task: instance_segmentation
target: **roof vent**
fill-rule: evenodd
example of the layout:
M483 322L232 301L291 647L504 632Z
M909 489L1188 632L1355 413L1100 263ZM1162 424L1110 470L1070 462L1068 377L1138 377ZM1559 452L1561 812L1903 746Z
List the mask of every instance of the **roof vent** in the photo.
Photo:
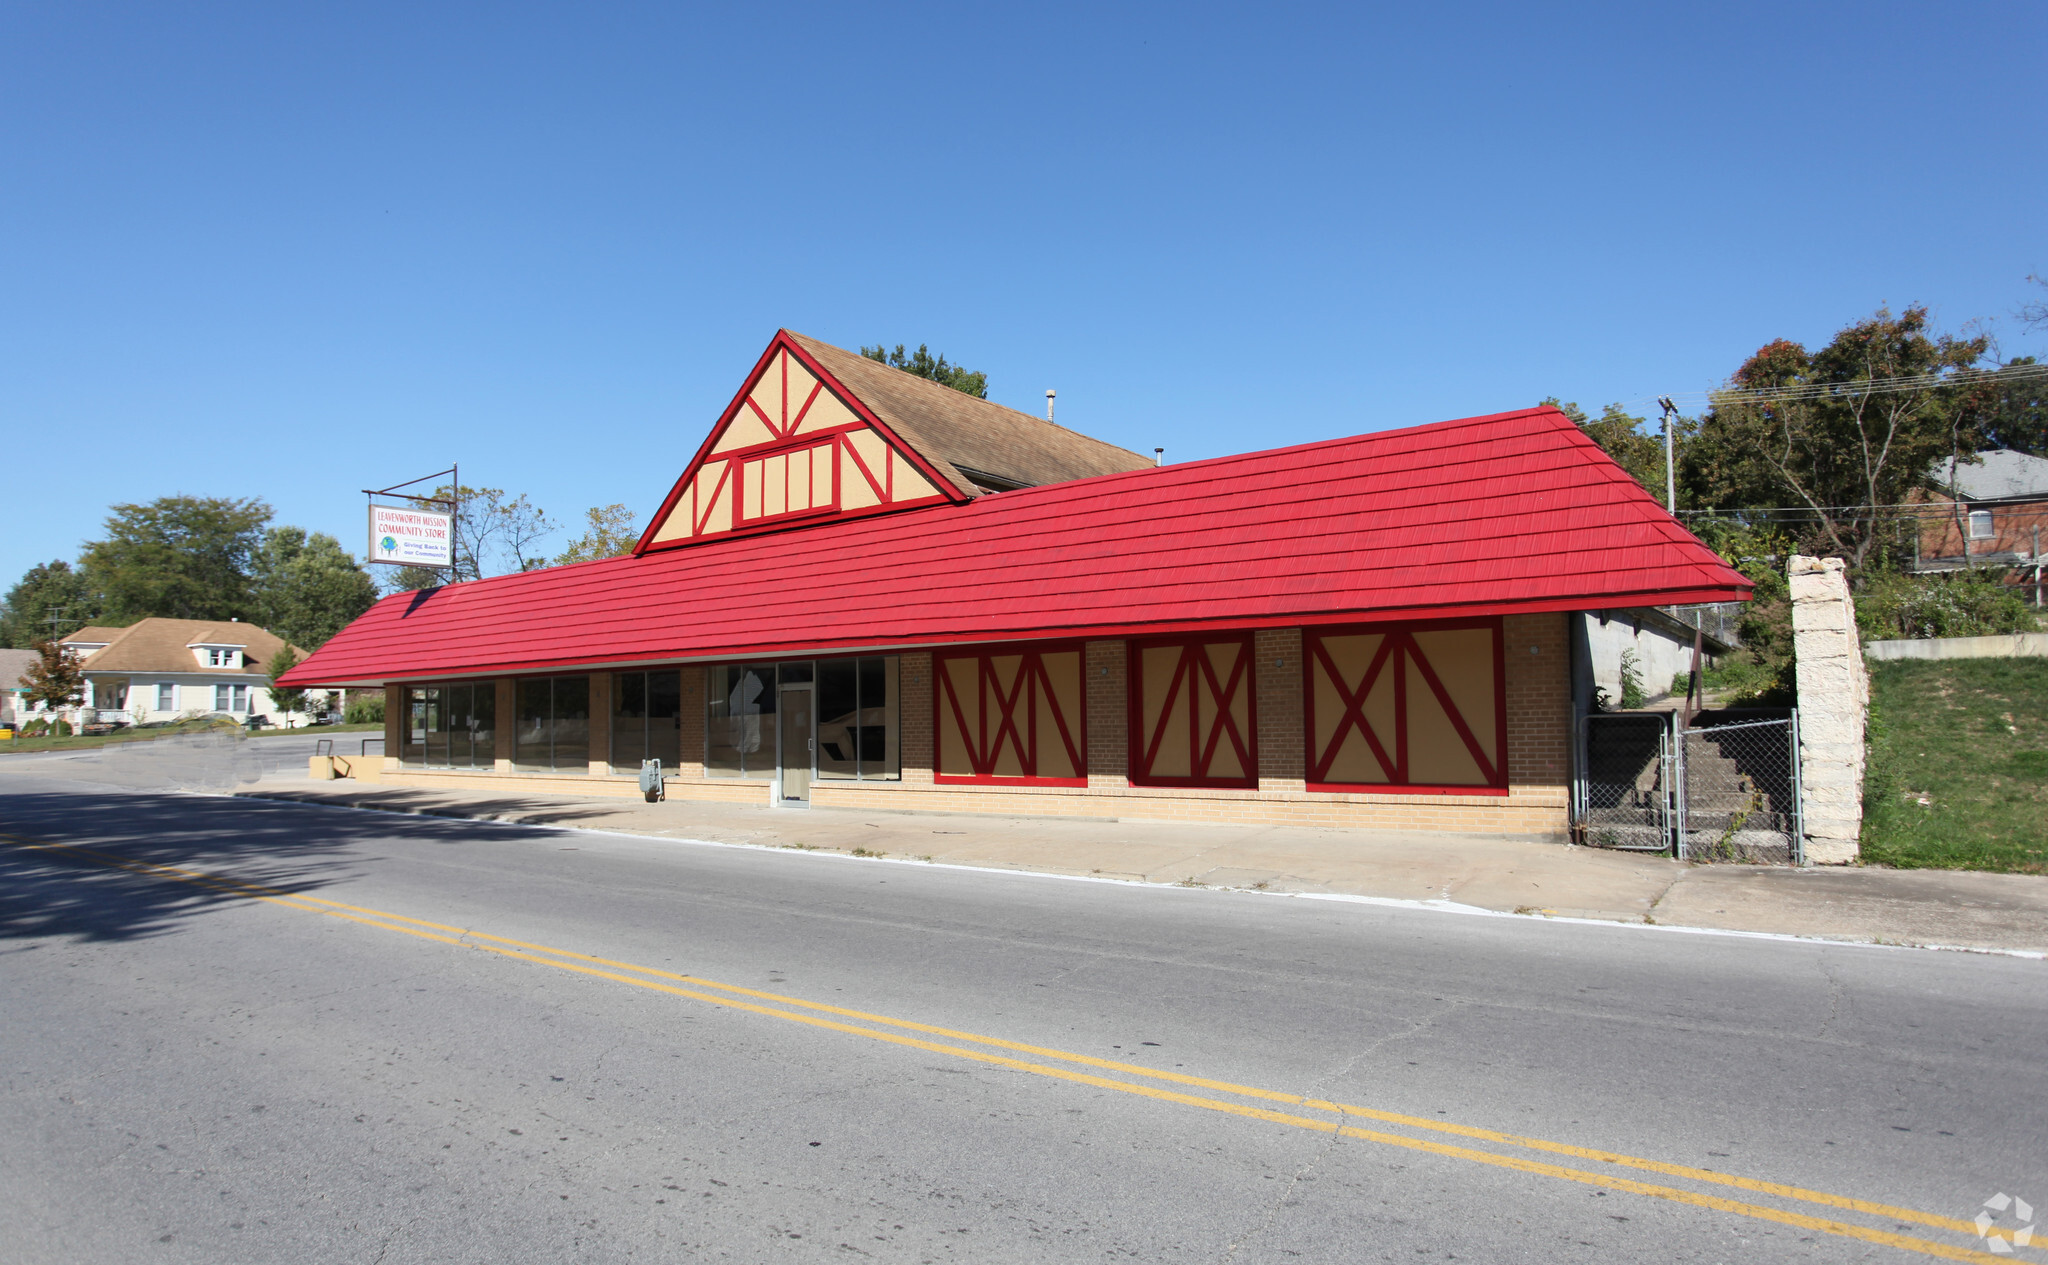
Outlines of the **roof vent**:
M1164 447L1155 447L1155 466L1163 465L1163 459Z
M1045 393L1046 399L1046 419L1050 422L1054 421L1055 402L1056 390L1048 388Z

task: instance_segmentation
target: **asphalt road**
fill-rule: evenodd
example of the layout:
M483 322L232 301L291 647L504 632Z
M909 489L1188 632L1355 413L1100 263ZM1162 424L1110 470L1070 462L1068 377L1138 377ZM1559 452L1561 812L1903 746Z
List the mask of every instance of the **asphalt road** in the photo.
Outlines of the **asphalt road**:
M1979 1208L2000 1192L2048 1206L2048 967L2039 961L1460 915L1379 905L1100 883L195 796L93 789L17 766L0 781L0 1262L1061 1261L1600 1261L1972 1259Z

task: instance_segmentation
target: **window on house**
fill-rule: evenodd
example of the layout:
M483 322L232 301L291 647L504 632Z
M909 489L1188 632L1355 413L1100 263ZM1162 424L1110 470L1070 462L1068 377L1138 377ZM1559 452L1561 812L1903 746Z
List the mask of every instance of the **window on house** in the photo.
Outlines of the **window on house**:
M1971 540L1980 540L1993 538L1995 534L1992 510L1974 510L1969 512L1968 519L1969 535Z
M174 711L176 707L176 686L172 683L158 683L157 690L156 710L165 712Z
M207 665L211 667L237 667L236 651L230 649L210 648L207 651Z
M241 713L248 711L249 686L241 684L219 684L214 687L214 710L220 712Z

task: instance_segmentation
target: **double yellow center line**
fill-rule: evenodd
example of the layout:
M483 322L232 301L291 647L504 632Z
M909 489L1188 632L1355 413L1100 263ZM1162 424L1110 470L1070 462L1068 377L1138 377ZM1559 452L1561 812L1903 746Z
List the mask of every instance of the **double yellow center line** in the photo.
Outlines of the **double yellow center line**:
M102 866L349 921L455 947L486 952L627 985L923 1051L1191 1107L1689 1205L1952 1260L1999 1261L2011 1258L1824 1217L1621 1176L1615 1169L1629 1169L1882 1219L1978 1236L1971 1221L1705 1169L1156 1069L830 1005L282 890L197 870L161 865L83 847L0 832L0 838L25 851L53 853ZM1607 1165L1598 1171L1355 1125L1351 1119ZM1266 1103L1326 1113L1324 1119L1257 1104ZM1249 1102L1189 1093L1187 1088L1223 1094Z

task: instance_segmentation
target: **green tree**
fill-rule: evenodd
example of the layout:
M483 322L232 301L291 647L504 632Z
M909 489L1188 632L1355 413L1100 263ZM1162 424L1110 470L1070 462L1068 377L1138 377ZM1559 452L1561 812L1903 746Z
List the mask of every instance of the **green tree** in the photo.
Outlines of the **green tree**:
M583 535L570 543L550 564L557 566L596 559L614 557L630 553L637 542L639 534L633 512L623 502L586 510L586 529Z
M943 355L933 356L923 343L915 352L907 355L903 344L898 344L891 352L881 345L861 347L861 354L865 357L941 384L980 399L987 399L987 374L950 364Z
M84 576L63 560L55 560L31 568L0 602L0 647L24 650L43 638L60 638L95 621L100 616L100 600Z
M306 691L301 688L282 687L277 683L280 678L301 662L300 657L290 645L286 645L275 654L266 668L269 683L268 689L273 706L286 714L288 728L290 713L305 711Z
M146 504L115 504L106 523L107 538L86 544L81 568L88 583L103 595L103 617L124 624L151 616L193 619L248 618L252 607L249 573L273 510L260 499L208 498L178 495L160 498Z
M33 705L39 703L50 709L79 704L83 701L86 682L80 661L72 651L55 639L38 639L31 647L37 656L22 676L21 683L27 687L27 702Z
M2015 358L1997 369L1976 379L1965 397L1977 412L1978 441L1983 448L2003 448L2038 456L2048 456L2048 376L2033 356Z
M375 582L333 536L286 525L269 531L251 561L252 619L285 641L314 650L370 607L377 598Z
M1552 396L1541 403L1557 408L1572 420L1618 464L1662 504L1664 497L1665 475L1665 454L1660 430L1653 434L1645 430L1646 418L1628 414L1620 404L1608 404L1599 419L1592 419L1575 403L1562 403ZM1676 438L1682 444L1685 439L1685 428L1682 424Z
M1795 506L1806 511L1799 533L1801 549L1841 555L1859 570L1877 544L1891 538L1876 507L1902 504L1941 458L1976 450L1979 414L1968 391L1977 375L1966 373L1990 349L1987 337L1964 339L1930 332L1925 307L1909 307L1895 317L1887 308L1842 330L1828 346L1813 352L1787 339L1767 343L1742 365L1690 437L1682 463L1692 503L1720 508ZM1908 389L1868 390L1871 385L1902 378L1928 378L1929 384Z

